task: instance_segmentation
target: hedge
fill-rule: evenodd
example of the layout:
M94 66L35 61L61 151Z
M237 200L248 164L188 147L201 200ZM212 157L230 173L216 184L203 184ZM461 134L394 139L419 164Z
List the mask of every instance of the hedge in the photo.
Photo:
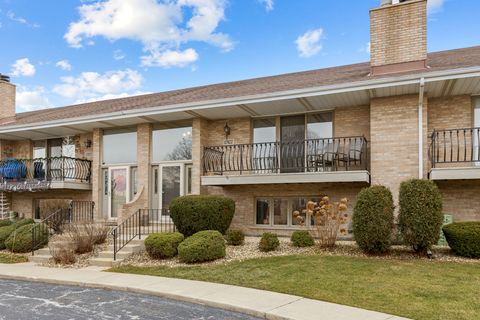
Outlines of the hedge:
M12 232L5 242L5 245L8 250L15 253L26 253L32 251L32 249L36 250L41 248L45 246L48 242L48 229L38 224L33 223L31 224L26 224ZM36 237L37 243L35 248L32 248L32 234L33 228L36 228Z
M276 234L267 232L266 232L264 233L263 233L259 243L259 247L260 251L267 252L275 250L279 245L279 240Z
M245 237L244 233L240 230L232 229L233 230L228 230L225 237L228 245L238 246L243 244L244 242Z
M158 233L152 234L147 237L144 242L146 251L151 258L156 259L171 258L177 255L178 251L177 250L179 244L184 240L184 236L178 232L169 232L165 233Z
M392 236L392 232L394 221L394 207L392 193L387 187L377 185L362 189L358 195L352 220L354 238L357 244L364 252L368 253L377 254L387 252L391 246Z
M311 234L307 231L302 230L304 231L294 231L291 236L291 241L293 246L298 247L305 247L312 246L316 243L315 242Z
M201 195L189 195L175 198L170 205L170 216L179 232L183 234L187 237L204 230L216 230L224 235L231 223L235 210L235 202L231 199L223 196Z
M8 219L3 219L5 220L0 220L0 227L9 226L13 224L13 221L12 221Z
M178 247L178 254L181 261L188 263L210 261L222 258L226 255L225 241L221 233L215 230L208 230L206 231L201 231L185 239Z
M401 234L405 244L410 246L417 252L426 252L430 247L438 242L443 221L442 204L442 199L440 191L433 181L427 180L412 179L401 183L400 187L399 202L400 207L399 218L399 226Z
M443 226L443 230L448 244L454 253L460 256L468 257L473 258L480 258L480 222L460 222Z
M33 219L21 219L23 220L19 220L15 223L11 224L7 226L0 227L0 250L2 250L6 248L5 242L10 235L11 234L15 231L15 229L22 227L23 225L35 223Z

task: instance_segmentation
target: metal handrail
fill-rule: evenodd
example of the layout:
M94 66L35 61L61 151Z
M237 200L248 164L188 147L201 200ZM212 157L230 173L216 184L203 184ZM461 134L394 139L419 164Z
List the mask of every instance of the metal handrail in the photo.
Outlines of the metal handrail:
M437 130L433 130L430 136L431 142L429 150L429 155L431 163L431 167L435 168L437 164L460 163L471 163L480 162L480 127L474 127L470 128L447 129Z
M203 166L204 174L222 175L226 173L237 174L267 174L293 172L315 172L345 170L368 170L368 140L363 136L355 136L351 137L341 137L270 142L213 146L205 146L203 153Z
M140 240L143 235L160 232L175 232L176 228L173 222L170 221L168 209L138 209L119 224L110 232L113 239L113 244L114 248L113 253L115 262L118 252L134 239L138 237Z

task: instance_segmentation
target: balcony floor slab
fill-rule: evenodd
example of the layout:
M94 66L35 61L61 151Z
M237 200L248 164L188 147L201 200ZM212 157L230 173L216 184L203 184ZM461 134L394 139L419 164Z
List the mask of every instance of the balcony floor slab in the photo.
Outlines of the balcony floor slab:
M460 167L444 168L434 168L430 170L430 180L467 180L480 179L480 165L475 167L464 167L458 168Z

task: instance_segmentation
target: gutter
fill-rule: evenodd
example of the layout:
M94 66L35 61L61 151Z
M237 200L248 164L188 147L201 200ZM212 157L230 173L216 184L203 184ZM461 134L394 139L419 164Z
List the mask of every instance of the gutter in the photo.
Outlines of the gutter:
M423 114L424 94L425 84L425 80L423 77L420 79L419 90L419 95L418 118L418 149L419 155L418 153L419 162L418 171L419 169L418 176L419 179L423 179L423 167L424 169L423 160L423 147L424 143L423 134Z
M294 99L304 97L318 96L390 87L416 84L420 85L422 78L425 83L455 79L475 77L480 77L480 67L476 67L428 72L410 75L391 77L325 86L254 95L223 99L211 100L171 105L121 111L96 115L92 115L65 120L58 120L42 122L31 124L25 124L6 126L0 126L0 133L6 133L41 129L62 126L68 126L91 123L95 122L164 114L179 112L234 106L241 104L248 104L289 99Z

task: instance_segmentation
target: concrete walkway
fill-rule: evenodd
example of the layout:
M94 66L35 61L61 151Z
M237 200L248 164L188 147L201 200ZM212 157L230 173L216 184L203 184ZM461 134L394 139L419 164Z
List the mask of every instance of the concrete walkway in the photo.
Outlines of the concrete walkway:
M23 263L21 264L0 264L0 278L22 280L37 281L56 284L70 285L136 292L216 307L232 311L240 312L261 318L278 320L282 319L315 320L395 320L406 319L386 314L352 307L303 298L296 296L234 286L187 280L150 276L102 272L103 268L91 267L80 269L68 269L41 267L31 263Z

